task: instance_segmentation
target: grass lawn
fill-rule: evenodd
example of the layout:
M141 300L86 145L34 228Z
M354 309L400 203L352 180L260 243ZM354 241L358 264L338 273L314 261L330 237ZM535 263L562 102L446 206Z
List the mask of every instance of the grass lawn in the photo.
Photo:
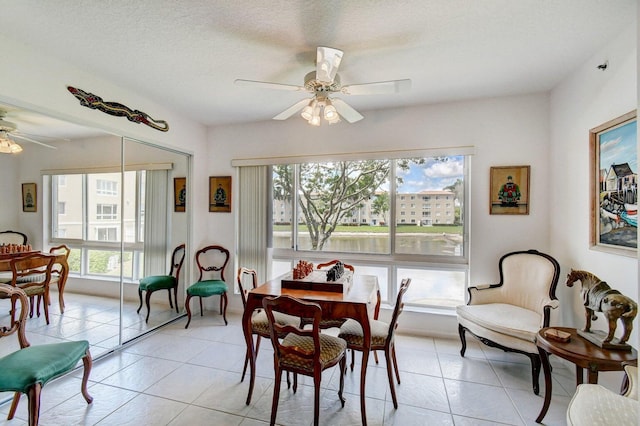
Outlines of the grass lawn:
M396 229L396 233L409 233L440 234L444 233L449 234L462 234L462 226L398 226ZM390 229L386 226L374 226L365 225L361 226L337 226L334 232L349 233L388 233ZM284 225L273 225L273 231L289 231L291 226ZM299 225L298 227L300 231L306 231L307 229L306 225Z

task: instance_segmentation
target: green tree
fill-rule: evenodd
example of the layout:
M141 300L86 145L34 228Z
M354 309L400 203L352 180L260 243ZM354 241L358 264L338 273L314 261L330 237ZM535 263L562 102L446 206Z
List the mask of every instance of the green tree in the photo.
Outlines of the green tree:
M385 191L375 195L375 197L372 203L372 213L377 215L381 215L385 224L388 224L387 215L390 209L390 205L389 192Z
M443 190L450 191L454 193L454 200L457 200L458 204L455 208L454 224L461 225L463 200L464 200L463 194L464 188L462 180L458 178L453 184L443 188Z

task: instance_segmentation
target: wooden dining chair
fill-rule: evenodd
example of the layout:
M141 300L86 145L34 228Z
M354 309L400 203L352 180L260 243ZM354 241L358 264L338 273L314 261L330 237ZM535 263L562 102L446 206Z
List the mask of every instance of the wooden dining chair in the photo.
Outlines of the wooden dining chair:
M142 293L147 292L145 297L147 312L145 322L148 322L150 313L150 298L152 293L159 290L167 290L170 308L173 309L172 297L171 293L173 289L176 313L179 313L177 297L177 292L181 268L182 268L185 256L185 244L179 244L173 251L169 271L167 275L156 275L146 276L140 279L138 288L139 302L140 302L137 313L141 310L143 302Z
M51 277L52 269L55 258L52 255L36 252L24 256L11 259L10 263L12 274L11 286L21 288L26 294L30 301L29 314L32 318L34 310L34 306L37 302L37 316L40 316L39 304L40 300L44 300L44 312L47 326L49 323L49 312L48 308L49 300L49 288ZM12 300L11 318L13 323L15 316L15 300Z
M203 316L203 309L202 298L216 295L220 295L220 313L223 317L226 326L228 323L226 317L226 310L228 301L227 296L227 285L225 281L224 274L225 269L229 261L230 255L229 251L224 247L217 245L210 245L197 251L195 256L199 274L197 282L193 284L186 290L187 296L185 303L188 319L185 329L189 326L191 319L190 301L193 296L199 298L201 316Z
M264 298L262 302L268 319L271 340L274 350L275 380L270 424L274 425L276 420L282 375L283 371L294 373L293 392L297 392L297 374L313 377L314 385L314 426L319 424L319 401L322 372L326 369L339 364L340 368L340 382L338 394L343 408L345 401L343 396L344 382L344 373L346 369L346 342L342 339L320 332L320 323L322 312L320 305L284 295L275 298L271 297ZM304 329L294 325L284 325L277 323L274 313L286 314L298 317L313 318L311 329ZM281 339L282 334L286 336Z
M237 275L237 282L243 305L246 308L247 293L252 289L257 288L257 272L253 269L239 267ZM262 336L269 339L270 335L268 319L264 310L256 310L251 319L252 333L257 336L256 340L255 351L257 356L259 349ZM296 325L300 323L300 318L284 314L274 311L274 318L276 322L282 325ZM249 354L247 350L241 379L241 383L244 380L249 360ZM285 337L282 334L281 338Z
M404 304L402 300L411 282L411 278L404 278L401 283L393 313L389 323L378 320L370 320L371 338L371 351L383 350L385 354L389 382L394 408L398 408L392 369L394 369L398 384L400 384L400 377L397 362L394 337L398 318L403 310ZM352 319L348 319L341 327L338 336L346 341L348 349L361 351L364 350L364 335L362 327L358 322ZM354 355L352 351L351 369L353 372L354 364Z
M60 312L64 314L64 306L65 308L63 293L64 295L64 287L69 271L64 269L63 265L61 263L55 262L52 268L52 274L50 282L50 287L55 284L58 289L58 295ZM49 249L49 253L55 255L63 255L67 263L71 250L68 246L63 244L58 246L52 247ZM49 305L51 304L49 300Z
M22 393L27 394L28 404L28 425L37 426L39 421L41 389L50 381L74 369L81 358L83 362L84 370L81 386L81 392L87 403L91 403L93 399L87 391L87 384L92 365L92 360L89 348L89 342L85 340L31 346L26 337L25 331L27 310L27 294L20 287L13 287L7 284L0 284L0 298L12 300L12 309L15 313L16 303L19 303L19 315L16 321L13 317L10 325L0 327L0 338L16 333L20 349L1 358L0 392L15 392L9 411L7 420L13 419Z

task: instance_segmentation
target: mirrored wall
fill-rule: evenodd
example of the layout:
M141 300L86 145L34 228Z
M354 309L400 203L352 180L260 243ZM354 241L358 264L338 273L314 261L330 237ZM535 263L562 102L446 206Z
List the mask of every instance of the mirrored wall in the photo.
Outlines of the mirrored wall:
M5 208L12 210L0 219L0 228L10 228L26 233L33 250L48 251L52 247L64 244L71 249L68 261L70 272L63 290L54 285L50 288L49 325L45 321L43 307L39 317L35 314L28 319L27 336L32 343L85 339L89 340L94 359L153 329L183 316L185 283L189 278L189 258L185 258L180 274L177 289L161 290L151 292L149 310L146 303L146 292L139 293L139 279L151 275L168 275L171 270L171 254L179 244L188 244L189 220L184 198L190 161L188 154L59 120L9 105L0 105L0 110L7 111L4 120L16 125L17 131L14 139L24 150L18 154L0 154L0 170L1 186L7 195ZM24 213L20 202L22 183L37 183L37 212ZM4 339L0 343L0 355L10 349L3 348ZM20 137L46 143L48 147Z

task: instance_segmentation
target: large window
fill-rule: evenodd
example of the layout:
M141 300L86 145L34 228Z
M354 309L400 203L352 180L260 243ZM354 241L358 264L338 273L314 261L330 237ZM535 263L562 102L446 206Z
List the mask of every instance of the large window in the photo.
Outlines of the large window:
M119 277L121 267L125 278L135 280L139 269L133 267L141 262L141 258L144 226L143 221L145 171L129 171L124 173L97 173L58 175L51 176L52 211L51 230L52 242L63 242L72 248L77 257L77 269L71 270L82 275L114 277ZM125 243L123 265L120 260L120 247L122 238ZM124 181L121 186L123 175Z
M337 257L357 266L356 272L372 271L378 276L385 300L394 301L398 283L405 277L412 277L412 285L406 297L407 303L424 307L448 308L464 302L464 291L467 279L466 232L464 208L466 199L465 184L468 175L465 155L432 157L272 165L271 195L272 199L271 244L273 255L272 271L281 270L285 259L322 259Z

